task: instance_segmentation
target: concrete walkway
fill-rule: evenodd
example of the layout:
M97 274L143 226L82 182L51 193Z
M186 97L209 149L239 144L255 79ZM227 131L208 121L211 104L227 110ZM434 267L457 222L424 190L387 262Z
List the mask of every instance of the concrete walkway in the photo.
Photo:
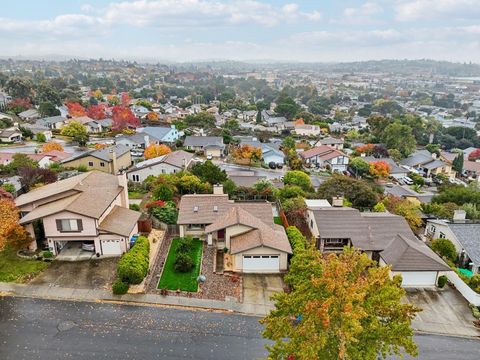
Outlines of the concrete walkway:
M252 315L266 315L253 312L250 306L239 303L232 299L224 301L191 298L176 296L165 296L153 294L136 294L114 295L109 291L103 290L79 289L41 285L6 283L0 282L0 295L14 295L16 296L60 300L71 300L90 301L94 302L99 301L115 301L136 303L143 304L191 307L207 309L242 313Z

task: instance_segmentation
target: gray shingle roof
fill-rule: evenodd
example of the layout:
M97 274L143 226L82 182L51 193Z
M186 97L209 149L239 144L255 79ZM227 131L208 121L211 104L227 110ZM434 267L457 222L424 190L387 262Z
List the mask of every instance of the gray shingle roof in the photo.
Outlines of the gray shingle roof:
M83 158L87 156L92 156L97 158L106 162L111 162L112 160L110 154L110 150L114 150L117 158L131 151L128 147L122 144L118 144L112 146L96 150L87 151L87 152L67 158L62 161L62 163L70 162L70 161Z
M427 163L433 160L433 159L430 153L426 150L422 150L416 152L408 157L404 159L400 162L402 165L412 166L412 167L423 164Z
M452 223L448 225L451 230L461 244L467 254L472 261L476 264L480 264L480 224L476 223Z
M397 235L380 255L386 263L391 265L393 271L451 271L451 269L445 264L441 258L432 251L429 247L419 240L409 238L401 235Z
M202 147L209 146L217 146L223 148L224 146L223 139L222 137L210 136L187 136L184 142L184 146L195 146L193 147L202 146Z
M147 134L161 141L172 129L171 127L155 127L151 126L149 127L137 128L137 132L145 134Z

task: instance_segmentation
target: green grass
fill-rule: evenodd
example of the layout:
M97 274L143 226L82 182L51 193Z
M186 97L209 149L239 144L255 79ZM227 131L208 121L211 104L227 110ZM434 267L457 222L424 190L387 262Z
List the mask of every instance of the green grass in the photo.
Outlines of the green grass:
M273 216L274 223L278 225L282 225L283 227L283 224L281 218L279 216L275 216L274 218Z
M22 259L16 256L16 251L8 248L1 252L0 253L0 282L16 282L20 283L29 280L34 275L48 267L49 264L43 261L35 260Z
M129 191L128 194L130 199L142 199L144 197L145 193L134 191Z
M196 292L198 288L197 278L199 274L202 254L202 250L203 242L197 239L193 239L193 245L192 250L189 254L194 261L195 264L191 271L184 273L178 272L174 269L175 253L180 239L177 238L172 241L160 281L158 285L159 289L175 290L180 289L181 291Z

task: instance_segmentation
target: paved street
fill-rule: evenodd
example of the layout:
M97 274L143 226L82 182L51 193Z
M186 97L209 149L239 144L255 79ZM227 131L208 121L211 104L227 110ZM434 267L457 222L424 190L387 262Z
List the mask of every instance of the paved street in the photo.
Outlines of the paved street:
M265 341L260 336L261 328L257 318L253 317L209 312L111 304L40 300L5 297L0 299L0 360L35 359L133 359L256 359L266 355L264 348ZM424 335L418 335L416 339L420 348L420 359L432 359L441 360L460 359L464 360L477 359L480 349L480 342L475 340Z
M38 149L41 145L35 142L31 142L27 141L22 145L17 145L5 147L0 147L0 152L19 153L19 152L29 154L34 154L36 149ZM78 154L82 152L78 147L74 146L62 139L52 139L52 141L58 142L64 147L64 151L73 154Z

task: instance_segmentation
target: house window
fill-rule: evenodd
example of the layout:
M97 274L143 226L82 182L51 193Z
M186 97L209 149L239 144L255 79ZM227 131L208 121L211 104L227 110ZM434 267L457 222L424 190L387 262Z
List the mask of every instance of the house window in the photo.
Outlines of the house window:
M88 164L88 166L93 167L93 161L89 161Z
M330 238L328 239L324 239L324 243L327 247L329 245L332 246L340 246L345 244L345 239Z
M440 232L439 237L440 238L444 239L445 238L446 238L445 234L442 232Z
M202 224L189 224L188 226L188 230L203 230L204 225Z
M140 180L139 181L139 176L138 174L134 174L133 173L132 178L134 182L139 182Z
M310 220L310 226L313 230L313 220Z
M57 229L58 231L63 232L81 232L83 229L83 224L81 219L57 219L56 221Z
M105 167L105 163L104 162L100 162L100 165L101 167Z

